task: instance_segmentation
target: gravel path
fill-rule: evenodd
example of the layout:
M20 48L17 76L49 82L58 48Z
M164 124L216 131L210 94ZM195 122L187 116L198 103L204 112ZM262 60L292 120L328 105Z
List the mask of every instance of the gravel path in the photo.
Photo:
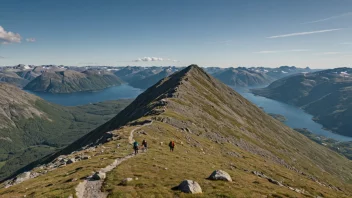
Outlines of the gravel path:
M104 192L100 191L103 184L104 180L95 180L91 179L91 176L85 180L79 183L75 190L76 190L76 196L79 198L106 198L108 194ZM115 159L113 163L100 170L99 172L105 173L109 172L115 168L124 161L135 156L134 154L130 154L125 157L121 158ZM133 133L137 130L145 126L151 125L153 123L151 122L135 128L131 130L130 135L127 141L131 144L134 142Z

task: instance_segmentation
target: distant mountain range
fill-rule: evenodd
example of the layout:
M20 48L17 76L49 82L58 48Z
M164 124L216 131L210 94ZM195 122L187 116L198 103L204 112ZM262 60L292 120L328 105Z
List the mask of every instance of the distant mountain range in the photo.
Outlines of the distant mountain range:
M246 87L261 86L266 85L278 79L294 74L305 72L311 72L316 71L309 68L299 68L292 66L282 66L278 68L253 67L247 68L243 67L233 68L219 68L215 67L207 68L204 69L221 81L228 85L238 87Z
M165 67L144 67L138 66L116 67L95 67L51 66L35 66L17 65L19 66L0 68L0 82L6 82L31 91L57 93L68 93L84 91L97 91L111 86L120 85L122 82L127 83L134 87L142 89L146 89L165 77L184 68L171 66ZM278 68L254 67L246 68L242 67L234 68L228 68L212 67L204 68L206 71L226 84L237 87L246 87L267 85L277 79L290 75L303 72L308 72L317 71L306 68L299 68L292 66L282 66Z
M67 71L48 72L44 72L25 86L24 89L34 91L40 92L61 93L68 93L86 91L95 91L104 89L111 86L119 85L123 82L119 78L112 73L105 71L93 71L87 70L83 72L79 72L72 70L65 70Z
M286 77L278 80L274 82L267 87L262 89L255 89L251 91L254 93L266 97L292 104L302 108L314 116L314 120L322 124L326 128L331 130L334 132L347 136L352 136L352 124L351 120L352 114L352 68L337 68L310 73L298 74Z
M47 102L12 85L0 83L0 180L11 174L18 169L37 159L55 151L57 149L67 145L84 135L91 130L105 122L131 102L130 100L124 100L112 102L107 102L76 107L64 107Z
M269 76L264 72L260 72L253 70L252 70L245 68L230 68L220 72L214 73L213 76L221 81L226 84L229 85L237 87L241 87L258 86L268 84L274 80L275 79L270 76Z
M115 72L115 76L116 75L123 80L132 86L138 88L142 89L146 89L158 82L160 80L170 75L176 71L177 71L181 68L173 67L125 67Z

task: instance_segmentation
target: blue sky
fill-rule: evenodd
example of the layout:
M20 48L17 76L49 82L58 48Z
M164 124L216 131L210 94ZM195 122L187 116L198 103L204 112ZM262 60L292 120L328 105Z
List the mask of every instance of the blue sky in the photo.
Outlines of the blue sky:
M31 64L96 65L114 65L118 66L133 65L171 65L182 66L194 63L204 66L265 66L274 67L282 65L295 65L300 67L325 68L351 66L352 50L352 1L348 0L188 0L173 1L169 0L63 0L58 1L38 0L0 0L0 65Z

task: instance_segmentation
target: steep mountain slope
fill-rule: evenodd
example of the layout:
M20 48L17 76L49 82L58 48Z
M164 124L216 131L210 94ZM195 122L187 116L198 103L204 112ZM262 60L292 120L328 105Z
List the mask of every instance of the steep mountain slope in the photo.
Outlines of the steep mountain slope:
M313 142L274 119L231 89L206 73L197 66L193 65L168 77L148 89L113 119L89 133L61 151L40 161L50 163L33 169L30 174L39 176L9 188L0 190L0 196L6 197L27 195L34 197L66 197L75 195L81 198L91 187L101 194L107 193L112 197L193 197L172 189L183 180L188 179L197 181L203 189L203 197L350 197L352 193L352 168L351 161L326 148ZM147 152L132 158L129 142L134 138L139 141L146 138L150 147ZM233 182L206 180L212 171L217 169L226 170L232 177ZM75 158L84 155L89 157L84 160L54 168L52 166L61 160ZM86 178L99 169L107 172L105 181L93 181ZM168 151L167 144L171 139L176 142L175 152ZM126 178L133 178L126 186L120 181Z
M107 71L89 71L79 72L71 70L65 70L67 71L51 72L45 72L41 75L30 82L24 89L28 90L41 92L62 93L69 93L83 91L94 91L103 89L112 86L121 84L121 80L116 76L114 74Z
M13 72L3 71L1 72L0 73L0 82L3 82L11 84L20 87L24 87L30 81L23 78L22 78L15 73Z
M273 78L267 75L263 72L259 72L255 71L245 68L240 67L238 68L230 68L225 70L218 73L213 74L214 77L218 79L224 83L228 85L239 87L258 86L268 84L274 80Z
M314 116L314 119L325 127L337 133L348 136L352 136L351 130L352 126L350 120L352 113L352 69L348 68L339 68L335 69L327 70L306 74L299 74L281 79L274 82L266 88L253 90L253 93L266 97L292 104L301 107Z
M56 149L60 148L69 144L94 128L102 124L113 117L118 112L126 106L130 101L126 100L76 107L63 107L49 103L31 94L25 92L11 85L0 83L0 178L1 179L8 176L18 169L52 152Z
M37 77L41 75L41 73L40 72L36 72L32 70L22 70L24 71L19 71L15 73L22 78L27 79L25 80L31 81L35 79Z

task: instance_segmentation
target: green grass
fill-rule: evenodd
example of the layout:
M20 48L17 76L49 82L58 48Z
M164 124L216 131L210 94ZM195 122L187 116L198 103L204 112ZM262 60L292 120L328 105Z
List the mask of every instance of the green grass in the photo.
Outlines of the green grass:
M207 139L194 135L190 135L202 146L195 147L185 139L184 135L177 129L165 123L154 122L153 126L142 128L149 134L146 136L138 134L135 138L139 141L146 138L149 143L150 147L149 151L136 157L122 163L119 167L108 173L106 182L104 184L104 190L110 193L109 197L220 197L260 197L264 195L271 195L273 197L296 197L301 195L286 188L277 186L244 170L253 170L262 171L266 174L291 186L312 191L313 188L316 192L323 192L325 197L334 197L338 195L333 191L325 188L298 174L250 153L248 153L229 144L215 144ZM191 195L171 190L171 188L177 186L183 179L189 179L197 181L201 186L203 190L203 195ZM227 171L233 178L234 182L212 181L206 179L215 169L221 169ZM170 152L168 148L167 143L172 139L176 141L176 145L175 152ZM226 154L227 151L235 151L246 157L244 158L232 157ZM128 177L135 179L126 186L119 185L122 180ZM165 142L161 146L160 142Z

